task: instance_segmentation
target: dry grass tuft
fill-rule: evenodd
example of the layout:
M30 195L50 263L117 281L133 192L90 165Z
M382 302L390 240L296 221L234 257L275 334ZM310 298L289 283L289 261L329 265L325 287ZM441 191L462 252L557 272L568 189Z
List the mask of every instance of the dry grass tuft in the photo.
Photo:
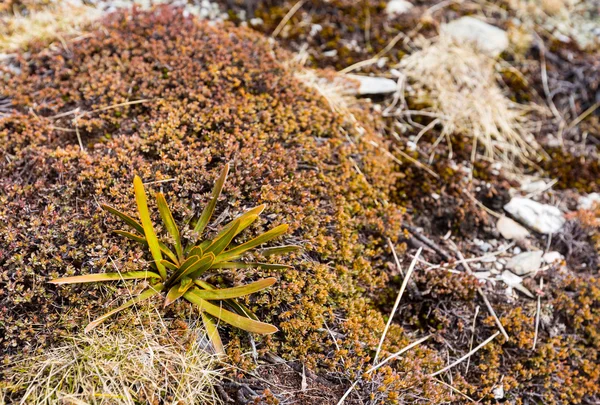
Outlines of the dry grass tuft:
M61 346L51 349L38 357L28 357L17 362L5 374L5 389L8 397L20 404L55 404L60 403L98 405L104 404L175 403L193 404L220 403L220 399L214 390L214 382L220 375L215 358L202 349L202 343L196 340L184 347L172 337L163 325L154 330L135 328L123 328L117 332L106 329L70 338Z
M507 98L497 79L496 60L479 53L470 46L456 44L443 35L431 41L425 41L420 50L403 59L398 67L411 83L412 93L408 95L419 105L427 105L424 109L406 114L427 115L435 118L436 123L420 132L420 136L437 124L441 125L442 129L440 137L436 143L455 134L472 135L475 145L480 144L484 145L486 158L512 163L516 159L526 162L537 156L539 148L531 132L535 125L528 113L540 107L515 103Z
M51 2L39 10L29 9L23 14L17 9L10 13L0 13L0 54L26 48L27 44L35 40L45 40L52 41L57 39L63 41L63 37L67 37L81 34L80 28L102 16L102 11L96 8L87 6L81 2L71 1L64 1L60 2Z

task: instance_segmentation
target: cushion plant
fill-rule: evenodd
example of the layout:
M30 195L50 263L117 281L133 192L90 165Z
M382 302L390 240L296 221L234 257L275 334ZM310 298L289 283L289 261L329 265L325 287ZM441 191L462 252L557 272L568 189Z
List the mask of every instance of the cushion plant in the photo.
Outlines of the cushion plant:
M66 284L136 279L149 280L150 286L132 299L90 323L84 330L89 331L114 314L158 294L165 293L164 307L181 298L199 307L204 325L216 351L223 354L223 346L217 330L216 319L249 332L271 334L278 330L275 326L258 321L257 317L244 305L235 299L269 287L276 282L275 278L267 278L242 286L220 289L203 280L202 276L210 270L233 268L245 268L258 267L272 269L290 268L285 265L262 263L249 263L236 261L246 252L285 233L288 228L287 224L280 225L240 245L230 246L233 238L253 223L265 208L264 204L249 210L228 223L214 238L195 241L184 247L180 233L162 192L156 194L158 209L167 232L171 235L173 242L171 247L157 238L150 216L145 190L141 178L136 175L134 179L134 191L141 224L128 215L104 204L102 208L118 217L134 229L134 233L121 230L114 231L118 234L147 246L153 259L149 269L141 271L93 274L54 279L49 283ZM204 209L194 228L194 235L202 235L208 224L222 190L229 168L227 164L215 184L210 202ZM282 246L262 251L265 256L295 251L296 246Z

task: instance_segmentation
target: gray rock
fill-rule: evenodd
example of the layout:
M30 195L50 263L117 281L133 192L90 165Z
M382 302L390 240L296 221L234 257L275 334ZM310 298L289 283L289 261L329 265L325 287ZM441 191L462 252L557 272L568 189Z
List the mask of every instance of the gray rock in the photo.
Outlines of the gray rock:
M356 75L349 74L348 77L359 82L359 87L357 91L357 95L370 95L387 94L394 93L397 89L397 85L396 81L387 78Z
M578 209L589 210L593 208L595 204L599 204L600 206L600 193L591 193L586 196L582 196L579 198L578 205Z
M560 230L565 222L565 218L559 209L553 206L539 203L527 198L515 197L509 203L504 206L505 210L521 223L538 232L546 234L551 234Z
M400 15L407 12L413 8L413 4L408 1L404 0L390 0L387 5L385 10L387 15L390 19L396 16L396 15Z
M510 218L503 215L498 221L496 225L499 232L505 239L514 240L518 241L524 239L530 235L529 231L518 223Z
M530 297L530 298L534 298L533 294L522 284L523 278L515 274L508 270L506 270L497 278L503 282L509 287L507 292L509 296L512 295L512 289L515 289Z
M496 57L509 47L509 41L507 33L501 29L486 23L476 18L465 16L442 26L442 32L454 39L457 43L469 42L476 46L479 50L491 56Z
M543 257L544 262L548 264L553 264L553 263L562 261L565 257L563 255L556 251L551 251L544 254Z
M536 272L540 268L542 261L543 251L534 251L528 252L521 253L511 258L507 263L506 268L510 270L517 275L522 276L532 273Z

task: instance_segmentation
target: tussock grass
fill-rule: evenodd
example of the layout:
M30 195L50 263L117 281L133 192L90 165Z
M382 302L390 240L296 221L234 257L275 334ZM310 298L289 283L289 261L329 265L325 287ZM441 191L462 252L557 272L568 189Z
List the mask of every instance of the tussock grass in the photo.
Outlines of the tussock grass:
M34 40L61 40L65 37L79 35L83 26L97 19L102 15L102 11L96 8L85 5L81 2L70 0L49 2L46 6L36 9L30 8L25 14L16 10L10 13L0 13L0 53L8 53L20 49L26 48L27 44Z
M483 144L486 158L507 162L531 160L538 155L539 147L531 133L536 124L529 113L541 107L520 104L509 100L497 79L496 60L480 53L470 46L456 43L444 35L430 41L423 41L420 49L402 60L398 67L410 82L410 90L407 97L427 107L411 114L434 116L435 124L424 128L420 136L437 124L442 127L439 142L456 134L464 134L472 137L475 145ZM400 116L411 113L398 112ZM471 158L476 159L475 152Z
M51 349L39 356L25 358L19 361L5 373L5 397L10 398L16 403L27 404L85 404L92 405L117 404L132 405L141 403L190 404L217 404L221 402L213 386L220 373L216 366L216 358L203 350L201 341L195 339L184 347L162 326L157 326L155 330L129 327L114 331L105 329L67 339L62 345Z

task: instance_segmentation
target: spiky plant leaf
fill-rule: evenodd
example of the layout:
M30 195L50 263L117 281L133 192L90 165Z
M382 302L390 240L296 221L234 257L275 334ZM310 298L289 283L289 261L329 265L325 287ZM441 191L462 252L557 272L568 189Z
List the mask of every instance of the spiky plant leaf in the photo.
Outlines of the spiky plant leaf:
M202 213L194 229L195 232L199 235L201 235L208 223L213 213L227 177L229 170L229 162L224 167L224 168L221 174L215 183L213 190L211 201L207 204Z
M175 283L179 282L183 277L188 277L194 279L198 277L205 271L209 269L214 261L215 257L212 253L209 252L198 261L188 268L183 272L176 278Z
M190 248L189 254L190 256L195 255L199 257L202 257L203 255L203 251L202 247L198 246L196 246L191 249Z
M269 241L285 233L290 225L282 224L272 229L245 243L225 252L218 255L215 261L217 263L230 260L253 248Z
M181 241L180 234L179 230L175 222L171 212L163 194L159 192L156 196L160 215L166 228L169 233L173 238L175 242L175 248L179 261L183 260L183 249Z
M167 286L171 286L176 280L180 278L187 269L191 266L200 261L200 258L197 256L190 256L172 273L165 283Z
M243 304L234 299L229 299L224 301L228 305L238 314L252 319L258 321L258 317L248 308ZM195 279L194 283L203 289L208 290L213 290L217 289L215 286L203 280Z
M223 289L203 290L197 289L195 295L199 298L207 300L223 300L237 298L252 294L268 287L276 283L276 279L272 277L254 282L246 285Z
M126 231L118 230L112 231L119 235L127 238L134 241L142 244L148 246L147 240L144 238ZM178 260L174 253L165 245L162 242L158 241L161 252L171 259L174 263L178 263Z
M216 305L212 304L196 295L200 291L197 287L193 287L184 294L184 298L196 305L203 311L205 311L211 315L231 325L249 332L264 334L271 334L277 332L278 328L273 325L257 321L241 316Z
M166 280L167 276L165 268L161 262L162 260L162 255L158 241L150 216L147 204L147 198L141 178L137 174L134 178L134 190L140 218L149 248L159 273L164 280Z
M86 333L90 331L99 325L111 316L142 301L146 300L152 297L161 292L164 288L164 284L160 283L150 287L132 299L115 309L103 315L87 325L84 331Z
M261 253L264 257L268 257L278 255L289 253L297 251L301 249L301 246L295 245L284 245L286 246L281 246L263 249Z
M164 266L170 270L175 271L176 271L180 268L177 265L167 260L164 260L164 258L161 262L163 265Z
M207 333L207 336L211 342L215 350L216 354L220 355L224 355L225 353L224 347L217 328L217 324L212 316L205 313L206 312L201 312L203 323Z
M192 280L190 278L184 277L180 283L175 283L169 290L166 297L163 307L166 307L184 295L187 290L193 286Z
M235 218L230 222L224 226L217 236L217 238L230 229L236 221L239 221L238 229L235 235L239 234L241 232L253 223L258 217L262 213L266 206L265 204L262 204L249 210Z
M102 273L68 277L59 278L49 281L49 283L60 285L65 284L87 283L94 282L139 279L147 279L156 278L160 279L161 275L148 271L132 271L134 272L116 273Z
M139 223L133 218L126 214L112 207L102 203L101 208L107 211L118 217L136 230L142 235L144 235L144 231L143 226Z
M212 253L216 256L220 254L231 242L236 233L240 223L239 221L235 221L229 231L214 239L212 243L203 251L206 253Z
M294 267L292 266L280 264L275 264L256 262L246 262L248 263L240 262L222 262L211 265L211 269L232 269L236 268L239 269L254 268L258 268L272 270L290 269Z

